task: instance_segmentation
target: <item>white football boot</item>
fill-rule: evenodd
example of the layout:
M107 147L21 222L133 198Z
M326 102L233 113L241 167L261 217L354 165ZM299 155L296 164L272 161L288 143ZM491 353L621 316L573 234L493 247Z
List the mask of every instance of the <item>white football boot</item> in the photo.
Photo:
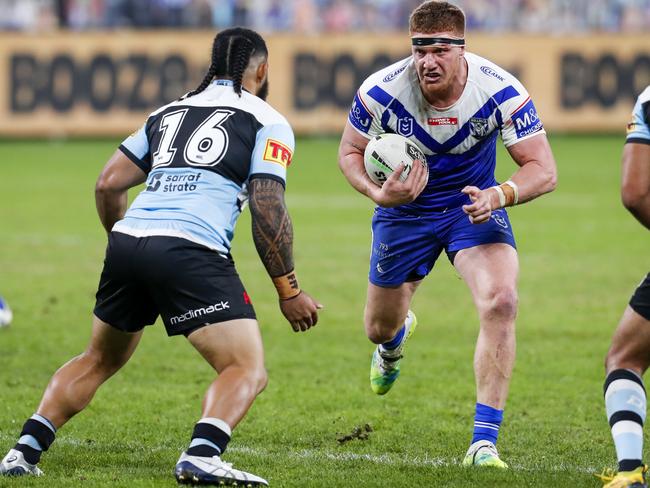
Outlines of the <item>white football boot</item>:
M15 449L11 449L4 458L0 464L0 475L7 476L18 476L29 475L40 476L44 474L37 466L29 463L25 459L23 453Z
M219 456L208 457L192 456L183 452L180 457L176 465L175 474L176 479L180 484L203 485L252 487L269 486L267 481L255 475L232 468L232 464L222 461Z

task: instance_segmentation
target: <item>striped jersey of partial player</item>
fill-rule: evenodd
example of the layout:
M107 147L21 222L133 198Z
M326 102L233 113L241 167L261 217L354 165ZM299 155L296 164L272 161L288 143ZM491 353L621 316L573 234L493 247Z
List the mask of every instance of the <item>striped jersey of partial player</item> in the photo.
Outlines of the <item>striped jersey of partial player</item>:
M650 86L648 86L638 97L633 110L631 122L627 125L627 133L626 142L629 142L645 144L650 144Z
M414 202L403 207L420 212L430 210L437 211L460 206L469 200L460 190L468 184L484 189L496 184L494 173L496 162L495 144L499 131L506 147L545 131L532 100L523 86L514 76L487 60L471 53L465 53L468 69L467 83L459 100L448 108L435 108L426 101L421 91L412 57L400 61L372 75L364 82L356 95L349 114L349 122L362 134L369 138L384 132L398 133L414 141L425 153L429 169L429 181L425 189Z
M246 182L255 177L273 178L285 184L287 167L291 161L295 144L293 131L285 118L264 101L244 90L240 98L234 91L229 80L214 80L203 92L162 107L150 115L143 127L126 139L119 148L148 175L145 188L132 203L123 220L116 223L112 230L138 237L149 236L170 236L184 238L222 253L229 253L236 222L247 200Z

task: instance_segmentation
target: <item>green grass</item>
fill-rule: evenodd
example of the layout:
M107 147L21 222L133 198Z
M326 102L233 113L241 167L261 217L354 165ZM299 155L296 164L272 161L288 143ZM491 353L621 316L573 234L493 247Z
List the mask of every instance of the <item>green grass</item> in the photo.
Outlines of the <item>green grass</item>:
M310 486L599 487L591 472L616 464L602 402L603 359L614 328L635 285L649 269L648 234L622 207L618 193L622 136L551 138L561 176L557 192L511 211L521 262L518 356L499 445L502 456L514 468L507 472L466 470L458 466L470 440L474 399L472 359L478 324L468 291L445 259L441 259L414 299L420 325L409 345L398 384L385 398L372 395L367 379L372 346L365 337L361 321L366 289L372 205L348 186L336 166L337 140L301 140L290 172L287 199L295 225L295 254L302 286L326 305L316 330L295 335L277 309L275 294L252 245L248 212L240 219L233 249L238 268L257 309L264 338L270 382L234 435L226 460L269 479L274 487ZM0 331L0 451L12 447L24 419L34 412L47 381L58 366L85 348L106 239L94 210L93 187L97 175L118 141L0 142L0 292L15 310L14 324ZM89 408L63 428L41 464L47 476L41 479L0 480L0 486L175 486L171 471L199 416L202 394L214 375L184 338L167 339L160 324L148 329L131 362L99 391ZM336 437L368 422L373 428L368 440L354 440L339 446ZM503 150L499 155L499 175L508 176L515 168Z

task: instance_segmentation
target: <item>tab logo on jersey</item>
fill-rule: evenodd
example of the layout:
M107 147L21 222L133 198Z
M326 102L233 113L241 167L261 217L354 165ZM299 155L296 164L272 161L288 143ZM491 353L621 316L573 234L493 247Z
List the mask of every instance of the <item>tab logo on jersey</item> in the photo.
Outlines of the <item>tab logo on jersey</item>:
M266 145L263 157L263 160L279 164L285 168L289 166L291 163L293 152L288 146L274 139L267 139Z
M458 119L455 117L439 117L435 118L430 116L427 120L427 124L431 126L457 125L458 125Z
M517 137L521 138L536 132L542 129L542 123L537 113L534 105L530 97L525 104L515 111L511 117L511 119L514 125Z
M362 101L357 93L355 96L349 115L349 119L352 125L359 130L364 133L368 133L371 125L372 120L372 116L366 108Z

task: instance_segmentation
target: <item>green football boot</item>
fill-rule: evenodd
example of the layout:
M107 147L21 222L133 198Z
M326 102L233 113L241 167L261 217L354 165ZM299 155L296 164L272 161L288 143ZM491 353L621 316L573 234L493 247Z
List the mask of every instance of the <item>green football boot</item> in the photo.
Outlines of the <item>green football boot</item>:
M622 471L617 473L610 470L606 470L601 474L596 476L600 478L604 484L603 488L647 488L646 473L648 468L645 464L632 471Z
M481 440L474 443L470 446L462 463L463 466L472 466L489 467L501 469L507 469L508 465L503 461L501 460L494 444L486 440Z
M401 343L396 349L384 351L381 346L377 346L372 356L370 372L370 382L372 391L379 395L384 395L390 390L400 373L400 360L403 356L402 354L404 346L417 326L417 319L414 313L409 310L405 321L406 329Z

